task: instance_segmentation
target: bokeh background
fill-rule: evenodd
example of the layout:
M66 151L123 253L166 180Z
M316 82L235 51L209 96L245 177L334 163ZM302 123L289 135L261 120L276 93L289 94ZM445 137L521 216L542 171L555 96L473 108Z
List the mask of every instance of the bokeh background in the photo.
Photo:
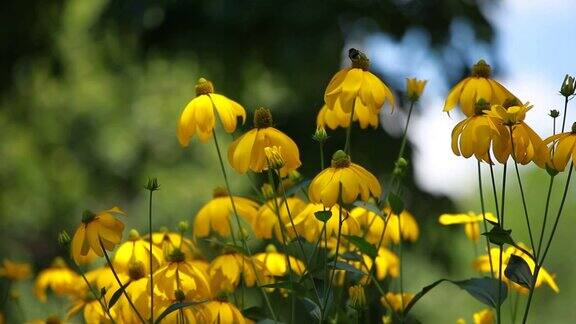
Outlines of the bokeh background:
M493 67L496 77L521 99L536 104L527 121L544 137L551 133L551 119L546 115L551 108L562 109L563 98L557 93L565 73L576 73L574 33L576 4L569 0L535 1L410 0L362 1L251 1L217 0L210 1L14 0L0 3L0 256L30 262L39 270L61 253L55 238L61 229L73 231L84 209L101 210L117 204L128 212L127 225L145 231L147 201L143 187L148 177L158 177L162 189L155 196L155 225L173 227L181 220L191 220L198 208L211 197L211 188L222 184L213 146L194 142L189 149L180 149L175 134L176 121L185 104L194 96L194 84L201 75L214 81L217 91L241 102L250 114L244 129L251 127L251 111L260 106L272 108L277 127L299 142L303 164L301 172L311 178L318 170L318 151L311 137L327 81L342 66L347 65L346 52L349 47L363 49L371 58L373 72L383 78L401 99L406 76L429 79L422 102L417 106L410 131L408 156L411 162L407 185L407 206L421 224L421 238L405 253L405 288L414 292L441 276L456 279L472 276L473 249L460 227L446 228L436 222L442 212L479 211L475 163L455 156L450 151L450 131L462 116L442 114L443 99L452 84L468 74L471 64L484 57ZM555 274L561 290L557 296L545 287L537 290L532 316L533 322L567 323L576 318L573 301L576 285L573 275L574 253L575 203L572 191L547 267ZM356 161L374 171L385 182L399 148L401 129L407 114L402 100L397 111L382 111L382 128L353 132L353 153ZM483 307L456 287L444 286L432 291L413 311L425 323L450 323ZM534 223L541 218L546 172L525 166L522 172L529 195L530 210ZM509 181L508 205L515 238L526 241L516 180ZM20 284L28 319L59 311L59 303L41 304L30 296L31 283ZM235 176L232 185L239 194L251 195L247 177ZM328 155L342 145L344 131L333 131L327 146ZM567 118L570 125L576 116L573 106Z

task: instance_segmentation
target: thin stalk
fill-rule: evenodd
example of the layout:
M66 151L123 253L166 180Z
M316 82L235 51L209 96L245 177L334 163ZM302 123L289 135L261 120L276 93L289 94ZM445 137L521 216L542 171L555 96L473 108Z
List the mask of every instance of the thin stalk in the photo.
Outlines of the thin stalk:
M539 239L538 248L537 252L534 255L537 261L540 255L540 254L546 227L549 208L551 197L552 190L555 177L554 176L550 176L550 180L548 190L546 202L545 207L545 209L541 231Z
M104 254L106 261L108 264L112 272L114 277L123 293L123 294L126 298L129 304L141 322L145 324L147 322L146 321L136 308L133 302L127 293L125 289L122 289L124 285L119 278L117 273L114 268L106 250L103 244L101 239L99 237L99 240L100 246Z
M477 162L478 180L480 197L481 209L483 217L483 222L484 230L486 233L488 232L487 221L485 216L486 214L484 197L483 193L483 189L481 171L481 161L479 160ZM493 263L491 255L491 247L490 242L488 236L485 236L487 250L489 257L490 273L492 278L494 278L494 270Z
M523 187L516 158L514 143L513 136L513 127L509 126L511 144L512 152L512 157L514 162L515 170L520 191L524 214L527 225L530 242L533 251L535 251L534 239L533 238L527 206Z
M490 171L492 188L495 206L496 212L498 218L498 220L500 216L498 199L497 196L497 192L496 188L495 177L492 163L489 164Z
M562 124L561 133L563 133L565 129L565 125L567 110L568 102L569 100L567 96L565 96L564 109L563 119Z
M220 166L231 203L233 212L239 231L243 247L250 256L252 255L251 250L247 243L241 226L240 219L233 197L227 174L225 168L221 152L215 131L213 130L213 135L214 141L218 156ZM265 288L261 288L261 283L259 278L256 274L255 278L258 285L262 294L268 309L269 310L274 321L277 322L277 317L272 307L268 296L264 289ZM254 272L257 273L257 269L253 261L250 257L250 263L252 267Z
M153 269L153 256L152 252L153 248L152 231L152 202L153 194L154 190L149 190L149 220L148 218L149 224L149 233L150 237L149 244L149 269L150 275L150 322L153 323L154 321L154 292Z
M501 310L502 292L503 294L502 287L502 269L503 249L500 245L499 258L499 265L498 270L499 274L498 278L499 282L498 293L498 304L496 309L497 315L497 323L500 324L501 322ZM499 221L500 226L505 229L505 225L504 219L505 221L505 202L506 184L507 160L504 164L503 171L501 207L501 213Z
M401 218L399 214L398 217L398 221L399 241L398 245L399 257L399 261L398 265L399 271L399 284L401 300L401 308L403 311L404 307L404 301L402 297L404 293L403 284L403 260L402 237ZM402 310L400 313L399 311L400 319L400 323L404 323L405 319L404 318L404 313Z
M108 316L112 322L114 324L115 324L115 321L112 316L107 306L99 297L99 295L94 288L90 283L86 277L84 273L80 268L74 261L70 263L74 265L76 269L74 270L80 274L90 291L93 295L95 299L97 299L103 310Z
M328 287L325 294L323 305L323 313L325 317L325 312L327 305L328 298L336 272L336 263L338 260L339 251L341 243L341 234L343 221L342 216L342 206L341 199L339 199L339 223L337 237L336 248L332 272L330 276L330 279L328 283ZM342 189L342 185L340 182L339 187L339 195L341 195ZM322 323L323 318L321 318Z
M321 171L324 170L325 165L324 150L324 146L323 142L319 142L320 160Z
M398 157L398 159L402 158L403 156L407 140L407 135L409 124L415 101L411 101L406 122L403 133L403 135L399 152Z
M528 316L533 296L535 290L535 286L540 270L543 265L556 231L563 209L566 200L571 178L574 167L571 165L569 171L559 209L551 232L545 249L540 260L540 262L536 263L534 275L533 276L528 299L524 313L523 319L522 323L526 323Z
M351 130L353 126L353 119L355 112L355 102L352 107L351 113L350 116L350 121L349 125L346 130L346 139L345 143L344 150L348 155L352 155L350 153Z

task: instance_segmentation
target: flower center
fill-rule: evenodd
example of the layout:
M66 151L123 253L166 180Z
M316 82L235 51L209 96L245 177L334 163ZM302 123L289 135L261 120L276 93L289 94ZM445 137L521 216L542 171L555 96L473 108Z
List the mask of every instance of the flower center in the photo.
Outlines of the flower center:
M195 87L197 97L198 96L206 94L213 93L214 91L213 83L203 78L200 78Z
M82 216L82 222L85 224L87 224L94 220L94 219L96 216L97 215L89 210L84 210Z
M270 110L266 108L258 108L255 110L253 123L255 128L264 128L271 127L273 123L272 115Z
M139 232L135 229L131 229L129 232L129 240L132 241L136 241L140 239L140 237Z
M130 279L135 280L141 279L141 278L145 277L145 271L144 264L140 261L135 260L129 263L128 272Z
M365 71L367 71L368 70L370 65L370 61L366 55L362 52L354 48L350 48L348 52L349 59L351 60L352 64L352 68L359 68Z
M481 98L476 102L475 107L475 115L479 116L485 114L484 111L490 109L490 103L483 98Z
M181 262L185 261L185 254L179 249L177 248L173 250L168 257L168 261L171 262Z
M574 123L573 124L571 130L571 132L572 134L576 134L576 122Z
M475 77L490 78L491 74L491 67L482 59L481 58L472 68L472 76Z
M223 187L217 187L213 190L213 194L212 197L215 198L224 197L229 196L229 193L227 189Z
M331 162L331 166L334 168L344 168L350 166L351 162L351 160L348 154L341 150L338 150L333 154Z

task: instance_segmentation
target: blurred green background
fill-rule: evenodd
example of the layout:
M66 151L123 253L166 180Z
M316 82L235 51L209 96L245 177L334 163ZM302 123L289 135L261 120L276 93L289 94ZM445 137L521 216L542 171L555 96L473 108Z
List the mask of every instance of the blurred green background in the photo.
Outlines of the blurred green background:
M148 177L158 177L162 189L155 196L155 227L174 227L180 219L191 220L198 208L211 197L211 188L222 184L213 145L194 142L188 149L180 149L175 134L177 117L194 94L195 81L202 76L214 81L216 91L241 102L250 114L244 129L251 127L251 113L257 106L271 107L277 127L291 136L299 144L303 166L300 172L311 178L318 170L318 151L312 139L316 114L322 104L324 88L334 73L342 66L348 46L364 48L369 37L383 34L395 41L416 30L425 33L423 55L433 55L438 69L445 71L443 83L451 85L468 73L471 60L463 45L454 46L455 22L473 31L469 46L481 44L488 53L495 53L494 28L476 1L271 1L186 1L26 0L3 2L0 6L0 130L0 256L32 262L36 270L48 265L61 251L56 242L57 233L64 228L73 233L84 209L98 210L117 205L128 212L127 225L145 231L147 200L143 187ZM439 277L462 278L474 275L470 265L473 257L471 243L465 239L461 227L444 228L437 224L437 216L444 212L480 210L477 196L454 201L440 193L422 190L411 172L406 179L408 208L417 218L421 227L421 240L408 248L405 259L406 289L416 291ZM566 322L576 317L570 298L576 287L571 278L572 246L570 226L562 226L552 250L548 269L557 274L561 293L555 297L547 287L536 293L533 321ZM400 145L398 134L379 129L352 132L354 160L376 173L385 183ZM432 291L413 311L425 323L450 323L483 307L455 287L445 286ZM509 214L520 237L525 233L515 180L510 180ZM546 178L542 171L525 172L531 202L542 201ZM373 70L396 90L397 98L403 98L404 76L375 65ZM29 296L24 296L28 318L42 317L54 311L54 305L43 306ZM326 151L329 155L343 144L343 130L332 132ZM237 193L251 194L246 177L234 176L232 186ZM405 112L402 100L391 121L401 125ZM569 210L562 224L575 225ZM22 283L20 291L30 293L30 283ZM440 105L420 108L441 111ZM498 66L495 54L491 65ZM535 221L539 210L531 213ZM233 138L220 134L228 142Z

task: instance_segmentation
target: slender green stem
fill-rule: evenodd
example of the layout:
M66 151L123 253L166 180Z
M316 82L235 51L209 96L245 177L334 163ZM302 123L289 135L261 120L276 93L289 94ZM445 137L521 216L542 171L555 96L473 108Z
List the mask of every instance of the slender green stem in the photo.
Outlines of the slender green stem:
M343 221L342 214L342 204L340 198L338 203L339 207L339 223L337 237L336 247L333 265L332 270L328 284L328 287L325 294L323 306L323 313L325 318L325 316L328 298L330 291L332 287L336 271L336 264L338 260L339 251L341 243L341 234ZM339 187L339 197L342 192L342 185L340 182ZM321 322L323 319L321 317Z
M153 256L152 249L153 251L152 228L152 202L153 194L154 190L149 190L149 220L148 218L149 224L149 233L150 237L149 244L149 261L150 283L150 323L154 323L154 292L153 269Z
M553 239L560 219L567 196L568 192L573 169L575 168L571 165L567 178L566 183L561 201L557 215L545 249L539 262L536 262L535 270L532 279L532 283L530 287L529 295L524 314L522 323L526 323L528 316L538 276L541 269L543 265Z
M565 129L565 124L567 111L568 101L569 101L568 96L565 96L564 109L563 119L562 124L561 132L563 133Z
M504 247L500 246L499 257L499 265L498 270L499 274L498 277L499 282L498 295L498 304L496 309L497 315L497 323L500 324L501 322L501 313L502 293L503 295L502 286L502 274L503 252L503 248ZM507 160L504 164L503 169L502 191L501 194L501 212L500 216L499 223L502 228L505 228L505 196L506 190Z
M123 294L126 298L129 304L141 322L145 324L147 322L146 321L143 317L138 311L130 297L124 288L124 284L123 284L118 276L117 272L115 270L106 250L102 242L101 238L99 238L99 243L109 267L112 272L115 279L119 285L119 289L122 289Z
M407 136L409 124L411 117L415 101L411 101L406 122L403 133L403 135L399 152L398 157L398 159L402 158L403 156L407 140Z
M404 295L403 280L403 258L402 239L402 235L401 218L399 214L398 217L398 222L399 240L398 245L399 257L399 261L398 265L399 269L399 281L401 308L403 311L404 307L404 301L402 297ZM405 318L404 319L404 314L401 310L401 312L399 312L400 318L400 322L404 324Z
M492 163L489 164L490 171L492 188L494 201L495 204L496 214L499 220L500 214L499 209L499 205L497 195L496 185L495 181L495 177Z
M94 297L96 299L97 299L103 310L108 316L112 322L114 324L115 324L115 321L112 316L107 306L101 299L99 294L90 283L85 275L84 271L73 261L71 261L71 264L73 264L77 273L79 273L83 279L83 280L87 286Z
M509 126L510 137L512 152L512 156L515 168L515 171L520 191L524 214L527 226L532 251L535 251L535 247L528 212L524 191L518 166L516 159L515 149L513 137L513 127Z
M551 197L555 176L550 176L550 178L547 196L545 206L545 210L542 224L541 231L539 239L538 248L534 255L537 261L539 258L544 237L545 233L545 229L547 224L547 220L550 202L551 201Z
M233 212L238 228L243 247L250 256L252 255L251 250L247 243L242 229L239 215L234 201L233 196L224 164L219 144L217 138L216 133L213 129L213 136L216 149L218 156L220 166L227 190L229 194L229 198L231 202ZM276 314L273 309L268 296L265 290L261 287L261 283L258 275L256 275L255 278L258 285L262 294L268 309L275 322L277 322L277 318ZM254 272L259 273L253 261L250 257L249 260Z
M346 130L346 138L344 150L348 155L352 155L350 153L351 132L353 125L353 123L354 119L353 119L355 112L355 102L352 107L351 113L350 116L350 122L348 127Z
M481 162L479 159L477 162L478 180L480 197L481 209L483 217L483 221L484 231L488 233L487 221L485 215L486 215L485 202L483 192L482 178L481 171ZM490 242L488 236L485 236L486 246L487 246L487 250L489 257L490 273L492 278L494 278L494 268L492 259L491 254L491 247Z
M321 171L324 170L325 165L324 150L324 146L323 142L321 142L319 143L320 157L320 161Z

